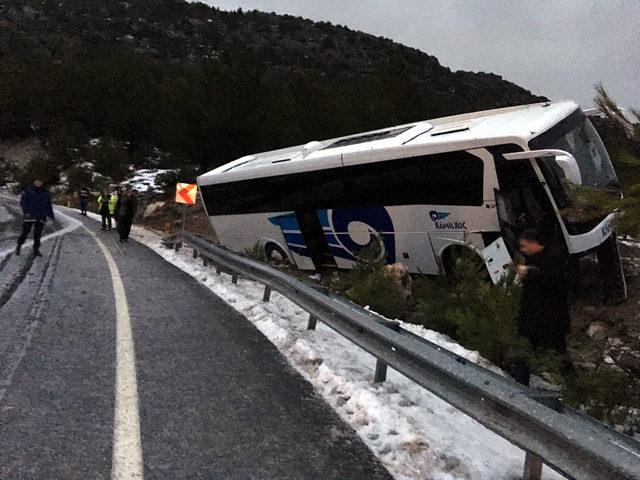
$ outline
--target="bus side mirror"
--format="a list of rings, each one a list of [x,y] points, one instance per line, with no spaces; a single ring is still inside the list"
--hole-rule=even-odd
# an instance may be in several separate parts
[[[526,151],[503,154],[503,157],[507,160],[517,160],[548,157],[554,157],[555,162],[563,171],[567,180],[576,185],[580,185],[582,184],[580,171],[576,159],[568,152],[557,149],[545,149],[541,150]]]
[[[581,185],[581,175],[577,163],[575,159],[572,155],[556,155],[555,160],[556,164],[563,170],[568,181],[576,185]]]

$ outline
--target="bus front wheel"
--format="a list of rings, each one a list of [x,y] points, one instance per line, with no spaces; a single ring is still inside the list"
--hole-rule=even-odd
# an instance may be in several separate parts
[[[471,249],[460,245],[454,245],[445,249],[441,255],[441,261],[443,273],[447,275],[452,275],[454,272],[456,263],[466,258],[473,262],[478,271],[483,272],[489,280],[489,273],[481,257]]]

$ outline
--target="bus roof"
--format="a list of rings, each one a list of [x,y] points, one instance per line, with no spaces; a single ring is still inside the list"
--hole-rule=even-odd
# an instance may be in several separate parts
[[[573,100],[541,103],[475,112],[423,121],[320,141],[314,141],[302,145],[244,156],[198,177],[199,184],[223,183],[237,180],[278,175],[308,170],[315,170],[340,166],[346,157],[351,157],[354,163],[365,163],[369,161],[445,152],[508,143],[526,145],[530,139],[547,130],[580,107]]]

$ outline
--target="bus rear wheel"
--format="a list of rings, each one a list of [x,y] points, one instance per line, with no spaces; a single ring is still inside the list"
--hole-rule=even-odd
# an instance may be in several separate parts
[[[281,247],[273,243],[267,243],[265,246],[265,254],[268,260],[273,260],[277,262],[284,263],[289,263],[289,259],[288,257]]]

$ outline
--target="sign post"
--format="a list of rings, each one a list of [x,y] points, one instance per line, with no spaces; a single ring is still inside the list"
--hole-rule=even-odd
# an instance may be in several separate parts
[[[176,190],[176,195],[175,199],[176,203],[184,204],[182,211],[182,222],[181,222],[183,233],[185,230],[186,216],[187,206],[196,204],[197,184],[177,183]]]

